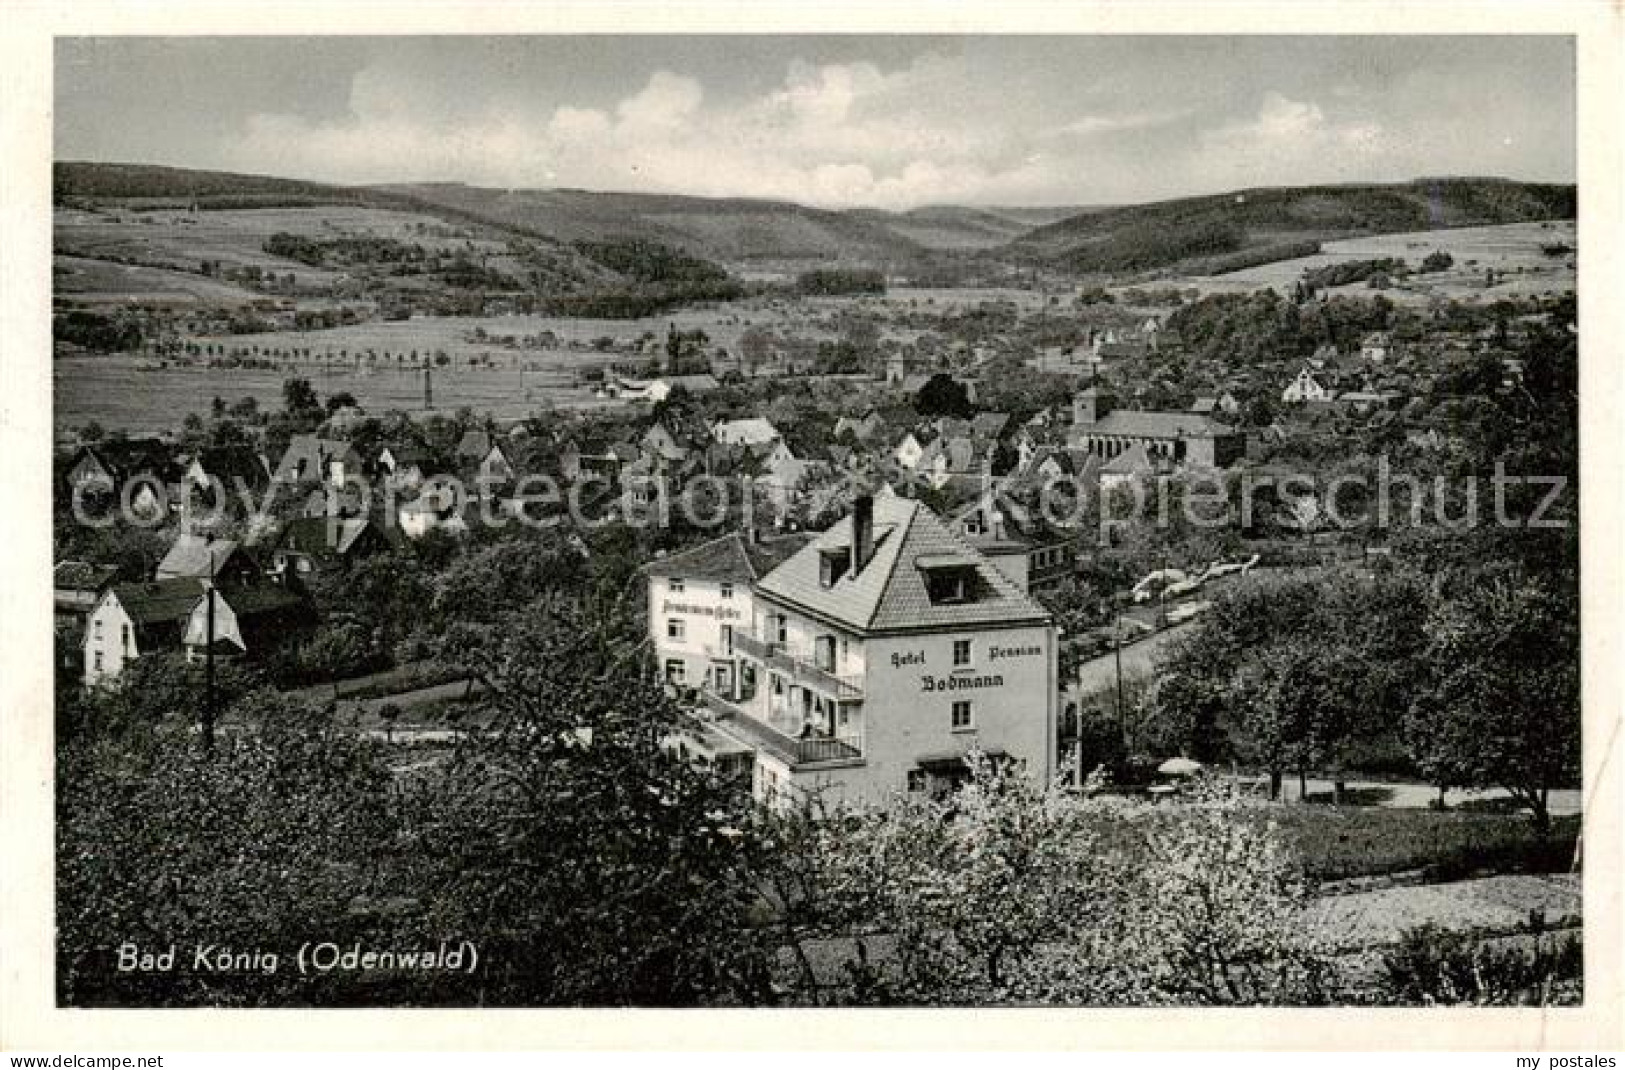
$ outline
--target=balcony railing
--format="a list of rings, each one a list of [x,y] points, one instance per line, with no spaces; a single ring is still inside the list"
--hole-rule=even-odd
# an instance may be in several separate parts
[[[743,742],[792,765],[803,765],[824,762],[862,760],[861,738],[854,736],[795,738],[752,716],[730,701],[712,691],[706,690],[700,693],[706,705],[715,716],[717,725]]]
[[[743,653],[759,661],[765,662],[775,651],[777,644],[756,637],[746,632],[735,632],[732,637],[732,642],[736,651]]]
[[[864,693],[860,682],[857,678],[844,677],[820,666],[814,661],[790,653],[780,644],[758,638],[747,633],[736,633],[733,637],[733,645],[736,650],[783,673],[799,683],[810,684],[840,700],[849,701],[862,700]]]

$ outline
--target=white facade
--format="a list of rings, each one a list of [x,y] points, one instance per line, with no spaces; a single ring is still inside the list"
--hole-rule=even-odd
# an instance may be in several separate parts
[[[649,611],[650,633],[660,673],[673,682],[692,689],[708,686],[730,687],[736,662],[732,639],[735,632],[748,630],[751,618],[751,590],[747,583],[678,576],[651,576],[649,583]]]
[[[757,745],[755,792],[765,800],[792,803],[810,798],[878,806],[901,794],[929,789],[933,777],[952,775],[958,756],[974,749],[1023,761],[1029,775],[1047,779],[1055,768],[1056,638],[1053,626],[954,629],[909,635],[868,636],[831,626],[786,606],[757,600],[754,625],[742,644],[736,707],[777,735],[779,746]],[[770,734],[735,718],[722,726],[746,743]]]
[[[95,685],[115,679],[122,671],[126,663],[140,656],[134,623],[113,591],[109,590],[101,598],[87,620],[84,641],[84,681],[86,685]]]
[[[1304,367],[1284,390],[1281,396],[1284,403],[1294,403],[1331,400],[1332,393],[1320,384],[1314,377],[1310,369]]]

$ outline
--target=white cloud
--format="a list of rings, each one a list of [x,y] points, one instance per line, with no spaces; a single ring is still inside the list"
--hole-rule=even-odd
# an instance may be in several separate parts
[[[1385,132],[1379,124],[1365,120],[1334,120],[1314,101],[1297,101],[1273,91],[1264,94],[1257,113],[1246,121],[1219,126],[1200,137],[1194,169],[1210,178],[1210,186],[1280,184],[1286,174],[1296,183],[1329,182],[1369,177],[1370,169],[1385,147]]]
[[[610,104],[507,99],[446,112],[410,74],[370,67],[354,76],[346,117],[322,122],[285,114],[255,114],[234,146],[229,164],[242,169],[361,183],[451,179],[506,187],[557,186],[782,199],[818,205],[904,208],[933,203],[1076,203],[1093,195],[1129,200],[1161,196],[1171,188],[1269,184],[1310,172],[1306,180],[1334,180],[1351,161],[1373,161],[1384,145],[1384,131],[1371,121],[1336,121],[1317,103],[1267,92],[1246,119],[1213,127],[1193,140],[1176,134],[1173,125],[1197,115],[1195,108],[1093,110],[1084,116],[1027,116],[1023,127],[999,98],[958,93],[949,62],[929,55],[890,72],[869,63],[813,65],[794,61],[779,84],[746,99],[712,99],[698,77],[657,70],[638,89]]]
[[[262,114],[252,117],[233,151],[234,165],[257,170],[316,175],[340,181],[367,182],[454,178],[506,186],[557,185],[776,198],[834,206],[909,207],[923,203],[1028,197],[1058,176],[1051,161],[996,124],[983,123],[928,88],[941,72],[940,61],[929,58],[888,74],[871,64],[790,65],[783,83],[763,95],[727,104],[710,102],[699,79],[666,71],[655,71],[641,88],[609,108],[509,103],[469,115],[439,116],[401,87],[404,80],[387,71],[365,70],[354,77],[346,120],[318,123],[293,115]]]

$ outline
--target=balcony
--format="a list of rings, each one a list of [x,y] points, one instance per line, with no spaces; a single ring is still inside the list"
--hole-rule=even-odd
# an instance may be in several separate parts
[[[701,692],[704,703],[714,716],[716,725],[743,743],[794,766],[836,762],[851,763],[863,760],[861,738],[856,736],[795,738],[753,717],[738,706],[716,693],[706,690]]]
[[[737,633],[732,637],[735,650],[786,675],[798,684],[809,685],[830,695],[838,701],[861,701],[864,695],[860,680],[841,676],[818,665],[815,661],[789,653],[779,644],[744,633]]]

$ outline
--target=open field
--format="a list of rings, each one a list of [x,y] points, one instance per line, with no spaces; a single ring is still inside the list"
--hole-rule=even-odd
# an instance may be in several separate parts
[[[219,260],[224,267],[257,267],[280,274],[293,273],[301,286],[328,285],[337,279],[338,273],[265,253],[263,244],[279,231],[315,239],[346,237],[378,237],[413,243],[435,251],[464,251],[475,254],[501,255],[507,244],[478,236],[472,228],[451,225],[432,217],[393,210],[352,206],[324,206],[312,208],[279,208],[216,210],[194,213],[179,209],[145,211],[57,209],[53,239],[58,257],[75,256],[94,259],[134,261],[146,265],[196,271],[201,260]]]
[[[1432,251],[1441,250],[1453,256],[1456,265],[1445,272],[1413,276],[1383,293],[1395,302],[1424,301],[1434,296],[1458,299],[1493,300],[1498,297],[1572,291],[1576,281],[1572,255],[1548,257],[1541,250],[1541,245],[1576,245],[1576,227],[1572,219],[1389,234],[1327,242],[1319,255],[1275,262],[1217,276],[1201,276],[1171,280],[1181,287],[1196,287],[1205,293],[1249,291],[1269,286],[1285,293],[1310,270],[1352,260],[1403,258],[1414,268]],[[1329,289],[1328,293],[1372,294],[1364,284]],[[1491,288],[1483,286],[1486,268],[1507,277]]]
[[[380,366],[378,370],[333,367],[326,370],[320,361],[287,361],[274,368],[231,368],[176,364],[160,368],[153,359],[124,356],[60,358],[55,364],[55,426],[59,433],[94,420],[106,427],[141,432],[173,430],[189,412],[207,413],[214,396],[233,402],[246,396],[254,397],[264,409],[282,406],[282,382],[293,375],[308,378],[322,397],[344,390],[353,394],[363,409],[376,414],[392,409],[422,413],[422,371]],[[580,408],[619,403],[594,398],[589,390],[576,385],[562,361],[549,361],[549,353],[526,353],[527,371],[514,366],[437,369],[432,381],[436,411],[449,413],[463,406],[501,418],[519,418],[545,406]],[[603,359],[593,354],[558,354],[585,368]]]
[[[260,295],[236,285],[197,274],[146,265],[133,265],[82,257],[58,255],[53,259],[53,280],[56,293],[80,303],[112,303],[121,305],[133,302],[181,306],[246,304]]]

